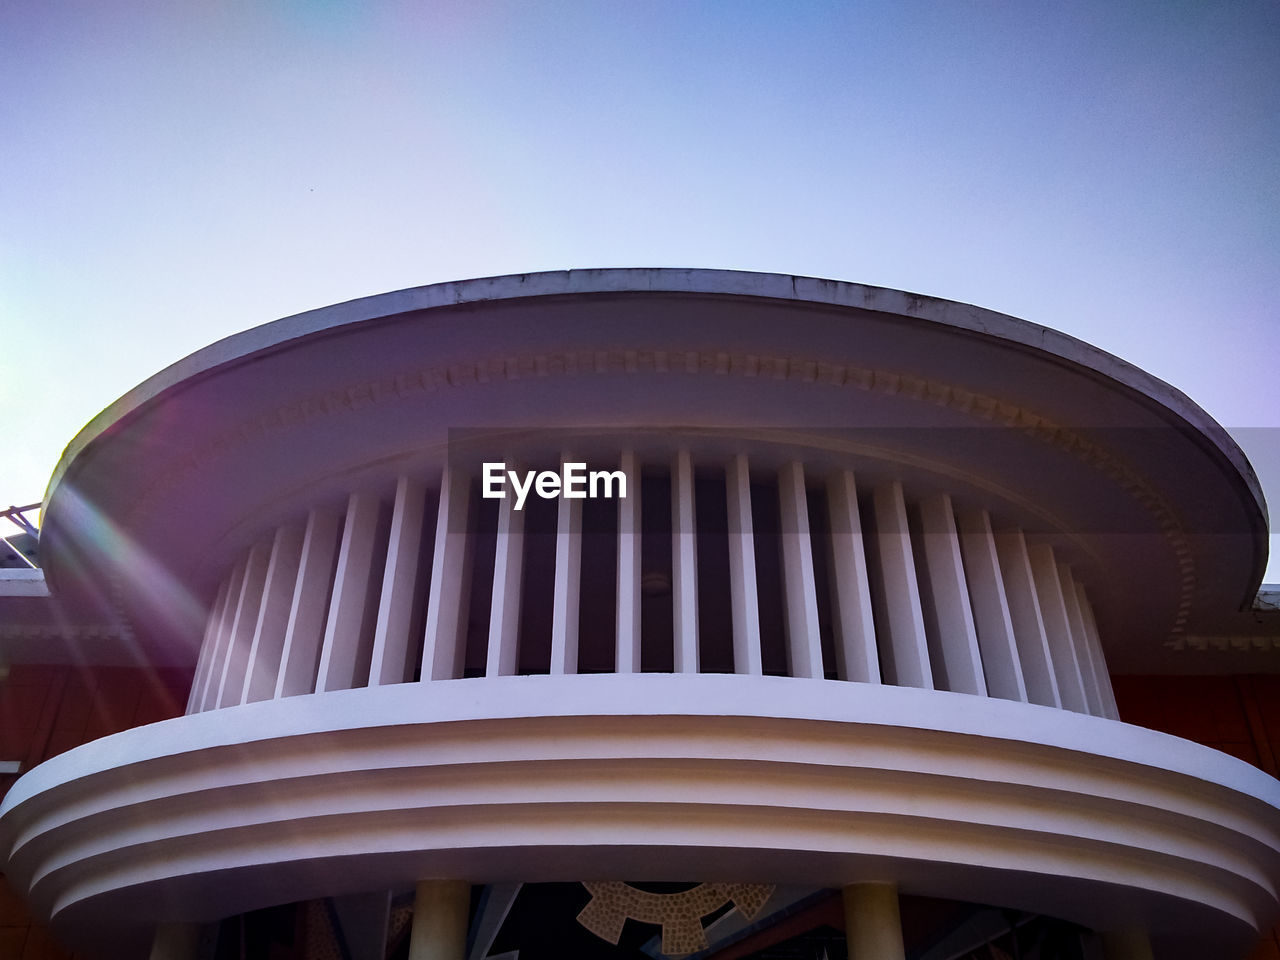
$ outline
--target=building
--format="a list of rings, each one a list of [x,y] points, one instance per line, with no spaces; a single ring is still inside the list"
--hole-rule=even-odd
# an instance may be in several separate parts
[[[79,956],[228,957],[800,956],[935,960],[977,956],[1155,958],[1273,956],[1280,874],[1280,785],[1274,775],[1280,621],[1258,592],[1268,549],[1265,504],[1249,463],[1223,429],[1172,387],[1072,337],[978,308],[884,289],[797,277],[700,270],[598,270],[513,276],[415,288],[324,308],[234,335],[166,368],[102,413],[69,445],[46,494],[38,569],[1,573],[0,624],[12,782],[0,812],[6,881],[30,906],[22,949],[51,935]]]

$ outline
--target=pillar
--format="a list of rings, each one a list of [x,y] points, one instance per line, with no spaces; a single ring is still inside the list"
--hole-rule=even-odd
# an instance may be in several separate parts
[[[310,512],[306,526],[299,564],[281,656],[281,661],[274,697],[279,698],[314,692],[336,555],[338,550],[340,519],[337,514],[317,509]]]
[[[470,901],[470,883],[457,880],[426,880],[418,883],[416,889],[408,960],[464,960]]]
[[[915,564],[902,485],[897,480],[876,488],[872,498],[876,532],[876,550],[878,554],[879,584],[872,596],[880,598],[874,618],[878,627],[882,622],[889,642],[880,644],[885,681],[891,684],[933,690],[934,686]]]
[[[735,673],[759,676],[763,673],[753,525],[749,465],[746,455],[740,454],[729,462],[726,471],[726,493],[728,528],[730,591]]]
[[[380,582],[384,571],[377,568],[385,562],[386,528],[381,526],[382,505],[378,498],[368,493],[358,492],[350,494],[339,550],[317,674],[316,692],[350,689],[366,685],[372,652],[376,610],[371,593]]]
[[[582,500],[561,494],[558,504],[555,561],[553,576],[553,605],[550,674],[576,674],[578,670],[578,659],[581,578]],[[561,465],[572,461],[569,454],[561,456]]]
[[[618,498],[617,612],[616,617],[616,672],[621,673],[637,673],[641,671],[641,538],[642,534],[641,513],[641,471],[634,451],[629,450],[622,452],[620,466],[627,479],[627,496]]]
[[[788,647],[789,676],[822,680],[824,676],[813,554],[803,465],[794,460],[783,467],[779,475],[779,485],[785,622]]]
[[[1121,930],[1109,931],[1102,934],[1104,953],[1106,960],[1153,960],[1154,957],[1147,932],[1136,928]]]
[[[150,954],[150,960],[197,960],[203,929],[202,925],[195,923],[162,923],[157,926]]]
[[[674,673],[699,673],[699,627],[698,620],[695,498],[693,461],[688,450],[679,450],[672,465],[672,591],[673,595]]]
[[[900,918],[897,887],[892,883],[857,883],[842,890],[849,960],[906,960]]]
[[[442,474],[427,606],[427,616],[420,679],[424,681],[461,678],[467,623],[467,600],[470,588],[470,568],[473,551],[468,549],[468,531],[470,480],[462,471],[446,464]]]
[[[489,630],[486,657],[486,676],[511,676],[518,672],[518,644],[521,595],[523,579],[524,525],[524,512],[514,510],[514,497],[505,497],[499,504]]]
[[[834,616],[837,666],[840,678],[849,681],[880,683],[881,675],[866,555],[866,545],[859,512],[855,477],[852,471],[846,470],[830,476],[827,486],[831,536]]]
[[[415,645],[410,636],[417,586],[426,503],[424,484],[410,477],[402,476],[398,479],[393,506],[375,629],[368,686],[399,683],[411,680],[414,670]]]

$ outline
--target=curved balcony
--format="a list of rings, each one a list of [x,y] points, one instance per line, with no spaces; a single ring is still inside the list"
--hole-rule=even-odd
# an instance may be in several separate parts
[[[261,702],[154,724],[60,756],[22,778],[9,797],[10,870],[67,933],[109,930],[123,941],[159,921],[215,919],[268,904],[406,884],[431,875],[481,882],[573,880],[607,875],[840,886],[887,878],[916,893],[1002,904],[1108,929],[1136,922],[1181,945],[1170,956],[1205,956],[1246,944],[1274,907],[1280,845],[1274,780],[1214,751],[1140,728],[1039,706],[908,688],[768,676],[614,675],[479,678],[350,690]]]
[[[0,820],[11,872],[64,931],[132,933],[165,921],[208,921],[265,905],[443,878],[477,882],[630,879],[846,885],[889,880],[908,892],[1030,909],[1101,929],[1149,929],[1170,956],[1228,955],[1270,920],[1280,891],[1280,784],[1211,749],[1118,722],[1110,670],[1186,658],[1188,630],[1255,578],[1265,529],[1255,481],[1229,439],[1185,398],[1115,360],[1009,318],[870,288],[714,273],[607,271],[423,288],[293,318],[206,349],[127,397],[73,444],[52,485],[42,548],[51,585],[68,597],[109,595],[147,658],[195,664],[187,716],[115,735],[44,763],[11,789]],[[626,497],[487,498],[484,463],[526,471],[577,462],[626,477]]]

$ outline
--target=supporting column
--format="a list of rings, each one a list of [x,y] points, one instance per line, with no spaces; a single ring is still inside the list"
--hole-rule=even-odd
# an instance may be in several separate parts
[[[748,458],[740,453],[727,465],[726,476],[730,585],[735,673],[740,674],[763,675],[752,510]]]
[[[1052,662],[1063,707],[1079,713],[1088,713],[1088,707],[1083,680],[1072,641],[1065,603],[1055,555],[1050,545],[1042,544],[1028,550],[1035,583],[1035,588],[1052,657]]]
[[[950,496],[945,493],[928,498],[920,504],[924,569],[930,589],[922,592],[922,608],[925,615],[932,662],[939,666],[948,691],[986,696],[988,692],[980,653],[954,512]]]
[[[680,450],[676,456],[672,469],[672,512],[674,673],[697,673],[699,669],[699,655],[694,478],[691,457],[687,450]]]
[[[905,955],[896,885],[892,883],[862,883],[844,887],[842,891],[849,960],[905,960]]]
[[[416,592],[425,509],[425,489],[423,484],[409,477],[400,477],[397,484],[375,629],[369,680],[369,686],[407,682],[412,675],[410,631]]]
[[[319,664],[316,687],[317,692],[349,689],[367,684],[372,652],[372,630],[376,607],[370,594],[378,575],[375,554],[384,544],[379,526],[382,503],[370,493],[353,493],[349,500]]]
[[[247,560],[242,560],[235,567],[228,582],[228,591],[215,634],[211,638],[212,650],[203,684],[203,688],[192,712],[199,712],[214,708],[220,682],[225,669],[226,656],[235,616],[243,586]]]
[[[328,510],[312,510],[308,519],[281,660],[281,666],[275,692],[276,698],[313,693],[315,684],[339,534],[339,518]]]
[[[883,618],[889,641],[881,650],[886,682],[894,685],[934,689],[925,630],[903,492],[900,482],[894,481],[876,488],[873,498],[881,586],[880,595],[884,603]]]
[[[1001,574],[995,537],[986,510],[957,511],[956,517],[977,636],[989,695],[1000,698],[1026,702],[1028,697],[1016,641],[1010,608]]]
[[[1155,960],[1147,932],[1139,929],[1126,929],[1128,930],[1110,931],[1102,933],[1103,948],[1106,960]]]
[[[637,673],[641,671],[641,475],[635,452],[628,450],[622,453],[620,467],[627,478],[627,496],[618,499],[618,529],[616,667],[617,673]]]
[[[1017,529],[996,534],[997,551],[1012,625],[1029,702],[1054,707],[1062,706],[1042,615],[1036,593],[1034,578],[1023,532]]]
[[[578,653],[581,571],[581,528],[582,500],[569,496],[567,491],[562,491],[558,504],[555,560],[553,589],[552,645],[550,667],[550,674],[576,674],[578,670]],[[561,459],[561,467],[571,459],[567,453]]]
[[[516,675],[518,664],[518,638],[523,569],[524,537],[524,512],[515,510],[513,497],[502,498],[499,506],[489,630],[486,658],[486,677]]]
[[[1105,708],[1104,715],[1110,719],[1119,719],[1119,713],[1113,690],[1092,607],[1083,586],[1077,585],[1078,598],[1086,633],[1093,652],[1094,662],[1099,672],[1099,682]]]
[[[157,925],[150,954],[150,960],[198,960],[203,925],[196,923],[163,923]]]
[[[1074,579],[1069,567],[1059,563],[1058,569],[1073,647],[1084,686],[1088,712],[1095,716],[1105,716],[1104,704],[1093,660],[1093,655],[1085,630]]]
[[[258,619],[272,547],[266,542],[255,545],[250,552],[230,638],[224,668],[214,706],[224,707],[240,703],[251,648]]]
[[[409,960],[464,960],[470,899],[470,884],[464,881],[448,880],[430,880],[417,883],[408,956]]]
[[[271,698],[276,686],[302,551],[303,529],[292,526],[285,526],[277,529],[267,570],[258,619],[250,651],[248,668],[239,702],[254,702]]]
[[[824,672],[816,595],[816,585],[803,465],[793,461],[782,467],[779,476],[779,488],[784,590],[790,676],[822,680]]]
[[[217,640],[218,632],[228,599],[229,581],[225,580],[221,583],[215,600],[210,607],[196,670],[194,675],[185,713],[189,715],[198,711],[201,705],[206,679]]]
[[[878,683],[881,679],[864,542],[858,505],[855,477],[852,471],[844,470],[830,478],[827,485],[832,541],[837,669],[841,680]]]
[[[469,590],[470,575],[467,542],[470,489],[469,479],[460,471],[447,464],[442,474],[439,506],[436,529],[421,673],[421,680],[455,679],[461,676],[462,648],[465,640],[466,622],[465,605]]]

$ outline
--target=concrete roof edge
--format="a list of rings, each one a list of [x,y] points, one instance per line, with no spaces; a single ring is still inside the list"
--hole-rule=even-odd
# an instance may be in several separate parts
[[[570,269],[442,282],[373,295],[310,310],[232,334],[177,361],[142,382],[94,417],[66,446],[47,487],[43,503],[49,505],[62,478],[80,453],[114,424],[189,379],[293,341],[359,323],[429,308],[537,297],[621,293],[678,293],[756,297],[852,308],[915,318],[1047,354],[1132,390],[1195,430],[1238,474],[1255,504],[1264,528],[1269,520],[1263,490],[1243,451],[1225,429],[1181,391],[1124,360],[1079,339],[1044,326],[973,305],[920,294],[851,282],[791,275],[719,269],[642,267]],[[1256,566],[1259,579],[1266,561],[1265,552]]]

